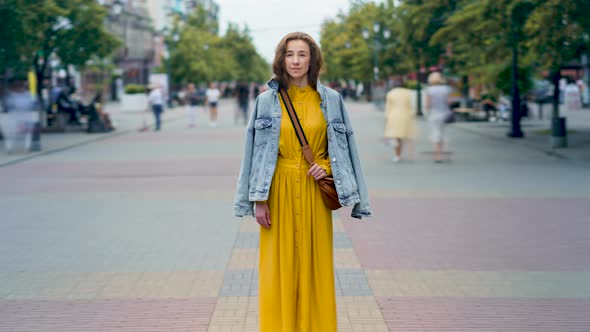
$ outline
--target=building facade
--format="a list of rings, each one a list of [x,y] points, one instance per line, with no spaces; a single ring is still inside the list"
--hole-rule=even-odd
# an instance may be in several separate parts
[[[153,37],[154,29],[152,19],[148,10],[146,0],[127,0],[123,5],[122,9],[118,14],[115,12],[109,16],[110,24],[108,25],[111,32],[118,36],[122,41],[124,45],[116,54],[114,60],[116,66],[121,69],[121,75],[124,84],[147,84],[151,67],[153,63],[154,55],[154,46]]]

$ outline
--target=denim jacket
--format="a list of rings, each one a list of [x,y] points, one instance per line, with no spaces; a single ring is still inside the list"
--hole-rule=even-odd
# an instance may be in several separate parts
[[[234,208],[235,215],[240,217],[248,215],[254,216],[253,205],[255,201],[263,201],[267,200],[278,157],[279,139],[282,116],[281,102],[279,98],[277,81],[272,80],[267,83],[270,89],[259,95],[256,99],[253,112],[248,123],[244,155],[238,179]],[[321,98],[320,108],[327,122],[328,152],[330,157],[330,164],[340,202],[342,206],[354,205],[351,216],[360,219],[364,216],[371,216],[371,211],[366,184],[363,175],[359,156],[351,124],[341,96],[338,92],[324,86],[318,82],[317,89]]]

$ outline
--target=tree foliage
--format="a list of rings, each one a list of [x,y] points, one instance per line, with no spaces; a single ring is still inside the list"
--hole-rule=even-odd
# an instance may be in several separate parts
[[[224,36],[218,36],[217,31],[218,22],[212,21],[201,6],[197,6],[195,12],[187,18],[186,24],[175,26],[179,37],[179,41],[168,40],[171,49],[170,66],[173,83],[203,83],[215,81],[232,81],[236,80],[263,81],[270,77],[270,67],[258,53],[252,41],[247,26],[240,30],[237,25],[229,23]]]
[[[326,64],[326,71],[325,76],[328,80],[345,79],[354,79],[360,81],[370,81],[373,77],[374,57],[377,53],[377,64],[381,71],[381,76],[391,74],[393,69],[399,68],[402,63],[398,48],[397,36],[399,35],[398,27],[391,19],[393,11],[393,2],[379,4],[368,2],[357,1],[352,3],[349,13],[340,13],[336,18],[325,21],[322,26],[320,36],[320,41]],[[363,30],[369,36],[365,39],[363,35]],[[378,31],[373,30],[376,23],[378,27]]]
[[[335,18],[324,23],[321,35],[321,44],[328,66],[328,78],[351,78],[363,80],[370,79],[371,70],[372,36],[366,42],[361,36],[362,27],[370,29],[374,21],[392,30],[392,39],[386,42],[391,47],[380,51],[380,65],[382,72],[390,74],[404,74],[415,71],[421,66],[428,67],[443,62],[446,68],[455,74],[469,76],[479,83],[495,88],[506,83],[502,75],[510,65],[512,56],[512,47],[516,46],[520,55],[520,73],[532,73],[542,68],[554,70],[578,57],[583,52],[588,52],[590,40],[590,0],[401,0],[395,6],[393,1],[384,1],[378,5],[372,1],[354,1],[348,13],[341,13]]]
[[[37,76],[37,93],[40,98],[45,73],[51,55],[55,52],[63,64],[82,67],[91,59],[95,57],[106,57],[117,48],[120,43],[114,36],[107,32],[104,26],[104,19],[107,13],[105,9],[94,0],[43,0],[39,1],[25,0],[2,0],[0,8],[0,17],[7,28],[1,29],[2,46],[0,52],[2,69],[11,68],[34,68]]]
[[[104,57],[108,55],[119,46],[119,41],[104,28],[104,21],[107,11],[94,0],[45,0],[41,1],[19,0],[4,0],[10,3],[10,10],[14,15],[13,21],[17,21],[10,30],[6,31],[7,38],[3,39],[21,58],[27,59],[33,65],[33,57],[38,56],[46,60],[55,50],[63,63],[82,66],[94,56]]]

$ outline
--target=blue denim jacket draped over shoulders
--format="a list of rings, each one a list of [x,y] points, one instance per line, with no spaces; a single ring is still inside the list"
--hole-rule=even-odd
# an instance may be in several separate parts
[[[268,82],[269,89],[257,97],[247,126],[247,130],[244,154],[238,179],[234,208],[234,214],[240,217],[250,215],[254,216],[254,202],[267,200],[278,157],[279,139],[281,125],[282,111],[278,91],[278,81],[272,80]],[[321,98],[320,108],[327,122],[328,149],[331,167],[341,205],[345,206],[354,205],[351,216],[360,219],[365,216],[371,215],[368,193],[361,166],[360,159],[351,123],[341,95],[337,92],[325,86],[318,82],[317,89]]]

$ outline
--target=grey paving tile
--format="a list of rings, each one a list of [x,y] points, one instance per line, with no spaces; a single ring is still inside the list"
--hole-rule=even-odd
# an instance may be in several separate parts
[[[336,269],[335,272],[336,292],[337,296],[372,296],[373,293],[368,283],[368,280],[363,269]]]
[[[229,270],[225,272],[223,284],[218,295],[222,297],[247,296],[256,296],[258,293],[258,275],[257,271],[253,269],[247,270]]]
[[[346,233],[342,232],[334,232],[333,235],[333,244],[334,248],[352,248],[352,242],[351,240]]]
[[[242,233],[238,233],[238,235],[235,241],[234,247],[237,248],[257,248],[259,245],[259,235],[260,234],[256,233],[240,232]]]

